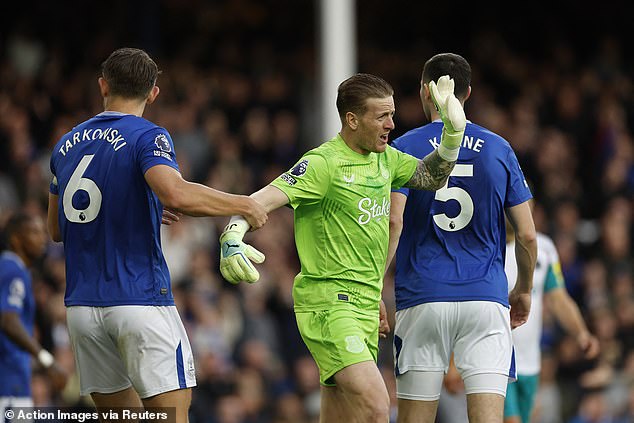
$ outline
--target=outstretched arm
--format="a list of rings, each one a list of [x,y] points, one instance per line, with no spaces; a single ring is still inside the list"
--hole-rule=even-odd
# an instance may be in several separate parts
[[[156,165],[147,170],[145,178],[149,186],[159,198],[163,206],[191,216],[221,216],[242,215],[255,228],[261,227],[267,220],[266,213],[260,204],[252,198],[242,195],[236,195],[217,190],[204,185],[185,181],[177,170],[165,165]]]

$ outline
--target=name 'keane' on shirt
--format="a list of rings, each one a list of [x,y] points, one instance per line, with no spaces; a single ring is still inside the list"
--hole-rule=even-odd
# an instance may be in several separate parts
[[[109,127],[105,129],[97,128],[85,129],[81,131],[73,132],[71,137],[67,139],[65,143],[63,143],[59,150],[59,151],[64,157],[70,149],[76,144],[83,141],[98,140],[109,142],[115,151],[119,150],[127,144],[123,136],[118,132],[120,131]]]
[[[485,141],[479,138],[474,139],[474,137],[465,135],[463,141],[461,145],[462,148],[466,148],[479,153],[484,145]],[[440,143],[436,136],[428,140],[434,149],[438,148]]]

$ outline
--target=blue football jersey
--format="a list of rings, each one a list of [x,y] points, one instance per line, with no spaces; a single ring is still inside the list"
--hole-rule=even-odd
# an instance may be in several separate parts
[[[59,140],[54,148],[51,159],[51,170],[54,177],[49,191],[59,196],[59,223],[66,256],[66,283],[65,302],[66,306],[174,305],[169,273],[161,248],[160,229],[163,209],[162,205],[145,180],[144,173],[154,165],[165,165],[178,169],[172,139],[166,130],[141,117],[115,112],[104,112],[77,126]]]
[[[429,302],[482,300],[498,302],[508,307],[507,279],[504,271],[505,257],[505,228],[504,209],[528,201],[532,196],[515,154],[508,142],[498,135],[468,121],[456,165],[449,178],[446,186],[436,192],[403,189],[395,190],[408,196],[403,217],[403,228],[396,254],[395,279],[396,306],[398,310]],[[392,142],[395,148],[422,159],[439,145],[443,123],[438,120],[408,132]]]
[[[12,252],[4,252],[0,257],[0,312],[12,312],[18,314],[21,322],[31,336],[33,332],[35,313],[35,302],[33,297],[31,276],[20,257]],[[0,397],[31,397],[31,357],[30,353],[18,346],[0,330]]]

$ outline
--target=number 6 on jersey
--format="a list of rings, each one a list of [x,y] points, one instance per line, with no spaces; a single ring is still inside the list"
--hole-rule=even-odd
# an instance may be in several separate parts
[[[68,221],[76,223],[88,223],[94,220],[99,213],[102,201],[102,194],[98,186],[93,180],[82,177],[95,155],[85,155],[80,162],[74,171],[66,187],[63,197],[63,205],[64,213]],[[87,192],[89,199],[89,203],[85,209],[76,209],[73,205],[73,197],[79,189]]]

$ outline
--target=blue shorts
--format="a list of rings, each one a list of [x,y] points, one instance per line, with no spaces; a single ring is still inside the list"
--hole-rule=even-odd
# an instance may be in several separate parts
[[[504,418],[515,416],[519,416],[522,423],[529,423],[534,404],[535,398],[539,384],[539,375],[522,375],[518,374],[516,382],[508,384],[504,407]]]

